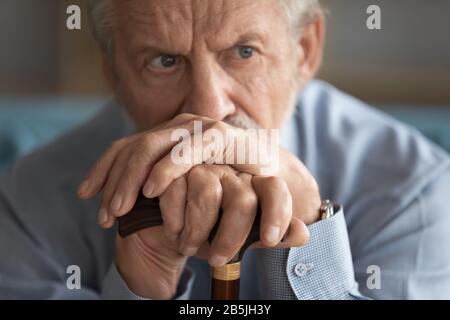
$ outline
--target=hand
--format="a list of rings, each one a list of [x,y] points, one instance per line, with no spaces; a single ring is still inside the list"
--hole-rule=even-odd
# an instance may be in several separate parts
[[[286,184],[277,177],[255,177],[237,171],[226,165],[200,165],[195,167],[187,174],[171,183],[160,197],[160,205],[164,224],[162,233],[161,228],[145,229],[124,239],[117,238],[117,265],[130,289],[141,296],[156,298],[169,298],[173,296],[187,256],[196,256],[208,259],[212,266],[223,265],[236,255],[244,243],[252,227],[256,214],[259,198],[262,211],[261,226],[262,230],[260,247],[287,247],[303,245],[308,240],[308,230],[301,220],[292,216],[292,200]],[[212,229],[217,223],[220,207],[224,211],[215,237],[209,246],[208,239]],[[290,224],[289,234],[281,241]],[[152,278],[142,277],[143,274],[152,274]]]
[[[114,224],[115,219],[129,212],[135,204],[138,195],[142,190],[147,197],[152,198],[160,196],[171,182],[186,174],[194,166],[211,161],[225,161],[229,149],[233,148],[234,139],[245,139],[245,132],[220,121],[188,114],[182,114],[167,123],[149,131],[143,132],[114,142],[97,162],[79,188],[79,196],[83,199],[89,199],[102,190],[101,208],[99,214],[99,222],[103,227],[108,228]],[[189,137],[188,141],[196,141],[198,133],[194,131],[194,121],[201,121],[204,131],[214,130],[228,137],[227,133],[231,131],[232,135],[224,144],[217,147],[214,158],[205,158],[205,154],[195,146],[192,147],[192,161],[184,164],[175,164],[171,152],[174,147],[180,147],[184,142],[173,141],[171,137],[175,130],[184,129]],[[273,175],[277,172],[273,167],[260,164],[241,164],[237,163],[232,166],[239,171],[257,175]],[[263,144],[267,141],[253,140],[248,145]],[[264,146],[254,148],[258,151],[268,149]],[[267,158],[266,154],[258,155],[258,157]],[[268,161],[269,165],[275,161]]]
[[[247,238],[253,225],[259,202],[261,209],[261,242],[255,245],[262,247],[285,247],[300,246],[306,243],[308,236],[308,231],[304,223],[299,219],[292,216],[292,198],[285,182],[276,177],[258,177],[239,172],[227,165],[201,165],[194,167],[187,175],[173,181],[160,197],[160,204],[164,226],[164,232],[170,241],[178,241],[178,251],[184,255],[189,256],[197,255],[203,258],[208,258],[211,266],[220,266],[225,264],[237,254]],[[207,240],[218,219],[220,207],[223,212],[217,232],[210,247]],[[290,233],[281,241],[290,225]]]
[[[281,246],[297,246],[305,244],[308,237],[306,226],[301,220],[311,223],[317,219],[320,200],[315,182],[301,163],[293,156],[282,150],[279,177],[263,177],[240,173],[227,166],[197,166],[191,170],[192,166],[177,171],[171,170],[170,163],[166,161],[167,166],[161,164],[175,143],[157,139],[165,136],[168,140],[168,126],[189,127],[186,122],[193,119],[191,115],[176,118],[160,130],[142,133],[116,143],[100,160],[88,178],[88,186],[80,191],[80,195],[87,198],[96,193],[95,189],[103,189],[102,210],[108,210],[108,216],[117,217],[126,213],[129,209],[115,210],[113,204],[108,204],[107,190],[128,189],[114,183],[136,183],[128,190],[136,190],[136,197],[144,180],[160,187],[156,194],[160,196],[161,208],[163,215],[165,232],[170,241],[161,236],[161,230],[143,231],[124,240],[118,238],[117,251],[117,259],[118,267],[127,283],[135,293],[148,297],[168,298],[173,294],[181,271],[188,255],[198,254],[209,258],[211,265],[221,265],[234,256],[245,240],[252,225],[258,199],[262,208],[261,239],[263,247],[273,247],[279,243],[290,223],[291,229],[286,240]],[[224,208],[224,215],[216,237],[208,249],[206,240],[217,219],[217,214],[220,207]],[[136,159],[147,160],[148,170],[137,170],[133,163],[138,163]],[[148,282],[141,279],[143,273],[157,275],[157,282],[152,279]],[[241,167],[255,173],[260,169],[255,166]],[[218,126],[217,122],[209,120],[210,127]],[[143,149],[144,141],[153,148]],[[137,173],[141,173],[141,178],[130,178]],[[113,177],[127,176],[124,181]],[[110,219],[104,226],[112,224],[114,220]],[[135,198],[130,205],[130,210],[134,204]],[[295,195],[293,204],[291,194]],[[137,167],[146,167],[141,164]],[[295,213],[293,217],[292,207]]]

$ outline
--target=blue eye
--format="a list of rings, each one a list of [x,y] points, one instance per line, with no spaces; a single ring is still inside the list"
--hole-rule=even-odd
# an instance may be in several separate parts
[[[171,55],[162,55],[155,58],[151,61],[151,65],[154,67],[160,68],[167,69],[171,68],[177,65],[178,61],[178,60],[177,56]]]
[[[240,58],[244,59],[248,59],[252,57],[254,52],[254,49],[250,47],[244,46],[242,46],[237,48]]]

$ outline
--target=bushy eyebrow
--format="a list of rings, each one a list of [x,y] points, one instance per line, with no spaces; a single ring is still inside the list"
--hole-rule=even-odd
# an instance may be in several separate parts
[[[208,43],[208,48],[213,51],[220,51],[232,48],[239,46],[248,45],[258,46],[263,47],[267,43],[267,39],[265,33],[254,29],[250,30],[245,30],[240,34],[236,33],[236,35],[230,39],[224,39],[222,42],[219,35]]]
[[[265,40],[263,36],[260,35],[262,34],[251,32],[251,33],[247,33],[240,36],[239,37],[237,41],[235,42],[234,46],[245,45],[245,44],[254,43],[258,43],[261,45],[265,44]]]
[[[172,46],[169,44],[165,45],[165,41],[159,37],[150,36],[147,32],[147,36],[142,37],[142,35],[131,40],[130,47],[132,49],[134,54],[140,54],[144,53],[149,54],[165,54],[185,56],[190,53],[182,49],[177,49],[176,46]],[[237,46],[248,45],[250,44],[262,46],[266,43],[265,33],[255,29],[245,31],[241,34],[236,34],[236,37],[227,40],[221,41],[219,36],[209,43],[208,46],[212,51],[219,51],[233,48]]]
[[[257,42],[264,43],[264,38],[260,33],[254,32],[249,32],[239,36],[238,40],[236,41],[235,45],[239,45],[248,43],[253,42]]]
[[[150,37],[149,38],[138,37],[131,40],[130,45],[131,50],[135,54],[149,53],[154,54],[162,54],[181,55],[185,55],[186,52],[177,51],[176,49],[170,46],[165,46],[163,43],[165,42],[156,38]]]

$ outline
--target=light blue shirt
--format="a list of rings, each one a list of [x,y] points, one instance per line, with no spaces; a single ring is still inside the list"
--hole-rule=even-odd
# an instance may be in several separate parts
[[[283,128],[282,144],[302,160],[318,182],[323,199],[331,199],[341,205],[335,217],[308,226],[312,237],[306,246],[298,248],[249,251],[244,258],[241,282],[241,299],[271,298],[278,299],[393,299],[450,298],[450,207],[446,202],[450,194],[450,157],[442,150],[425,139],[416,131],[324,83],[315,80],[300,94],[294,114]],[[97,224],[98,198],[84,203],[76,198],[76,189],[89,168],[113,140],[131,134],[131,126],[118,105],[112,102],[95,118],[49,145],[17,162],[13,169],[0,180],[0,298],[84,298],[139,299],[127,287],[114,265],[114,238],[116,230],[103,231]],[[209,269],[206,262],[191,258],[180,282],[177,298],[209,299]],[[67,289],[67,268],[75,264],[81,269],[81,289]]]

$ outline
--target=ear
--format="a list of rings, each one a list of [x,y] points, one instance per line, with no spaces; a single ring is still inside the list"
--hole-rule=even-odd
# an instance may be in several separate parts
[[[325,38],[325,17],[320,13],[314,21],[303,28],[298,44],[300,46],[299,65],[300,80],[303,84],[314,78],[318,71],[322,63]]]
[[[118,84],[116,75],[115,75],[113,63],[110,58],[106,52],[102,51],[101,57],[102,61],[102,69],[103,75],[108,85],[112,92],[116,93]]]

